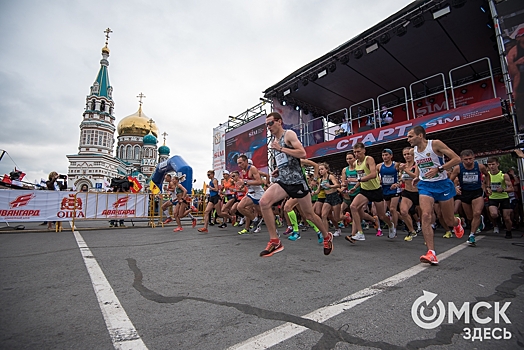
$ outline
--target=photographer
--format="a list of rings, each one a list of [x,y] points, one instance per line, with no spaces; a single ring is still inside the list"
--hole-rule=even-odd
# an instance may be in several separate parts
[[[129,192],[130,190],[130,183],[127,178],[113,178],[111,181],[110,188],[111,186],[111,192]],[[124,220],[120,219],[117,224],[117,220],[110,220],[110,227],[125,227]]]
[[[59,175],[56,171],[52,171],[49,175],[48,177],[48,181],[46,181],[46,186],[48,190],[52,190],[57,191],[66,190],[67,188],[67,176],[65,175]],[[58,227],[56,227],[61,229],[61,223],[59,222],[47,222],[48,227],[48,231],[53,229],[52,224],[56,223]]]

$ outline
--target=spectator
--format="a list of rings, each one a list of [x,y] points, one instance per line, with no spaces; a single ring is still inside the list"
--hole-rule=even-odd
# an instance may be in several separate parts
[[[87,184],[83,184],[81,187],[80,192],[88,192],[89,189]]]
[[[393,121],[393,114],[391,111],[390,112],[386,106],[382,106],[379,118],[382,127],[383,126],[388,125],[392,123]]]

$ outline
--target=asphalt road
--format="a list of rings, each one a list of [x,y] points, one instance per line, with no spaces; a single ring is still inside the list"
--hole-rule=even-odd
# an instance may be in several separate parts
[[[186,226],[183,232],[172,233],[173,226],[150,228],[143,223],[131,228],[108,229],[104,221],[97,230],[90,230],[78,223],[76,236],[70,229],[58,232],[33,231],[39,227],[35,223],[19,231],[0,231],[0,288],[1,294],[0,349],[229,349],[252,349],[270,347],[274,349],[402,349],[408,348],[447,349],[514,349],[524,347],[524,239],[518,231],[512,241],[486,232],[475,247],[467,247],[466,235],[461,239],[444,239],[440,230],[435,235],[439,267],[419,264],[418,259],[425,251],[422,236],[406,243],[402,238],[377,237],[368,229],[365,241],[352,245],[340,237],[335,238],[334,252],[326,257],[312,230],[303,233],[302,238],[295,242],[284,240],[285,250],[269,258],[258,257],[269,239],[266,232],[239,236],[236,228],[219,229],[215,225],[206,235]],[[465,314],[448,322],[450,302],[459,309],[468,301],[471,318],[466,323]],[[411,316],[414,303],[416,317],[424,324],[437,323],[431,330],[419,327]],[[424,291],[437,294],[428,306],[424,301]],[[79,249],[82,238],[87,246]],[[472,341],[465,328],[471,329]],[[443,321],[437,317],[445,313]]]

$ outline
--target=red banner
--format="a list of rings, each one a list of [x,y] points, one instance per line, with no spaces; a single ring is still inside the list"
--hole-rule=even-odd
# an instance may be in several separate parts
[[[480,102],[473,105],[469,105],[451,110],[432,114],[424,117],[408,120],[388,126],[363,132],[308,147],[306,146],[307,158],[315,158],[337,153],[351,150],[357,142],[361,142],[368,146],[372,146],[385,143],[397,141],[407,137],[407,132],[413,127],[419,125],[425,128],[427,133],[431,133],[443,130],[481,122],[488,120],[502,117],[502,112],[501,103],[499,98],[495,98],[490,100]]]

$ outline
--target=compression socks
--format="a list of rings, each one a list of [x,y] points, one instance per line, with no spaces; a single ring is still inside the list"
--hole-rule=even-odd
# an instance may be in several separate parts
[[[315,232],[319,232],[319,229],[318,228],[312,221],[308,220],[307,221],[312,228],[313,228]]]
[[[292,224],[294,233],[295,232],[298,232],[298,223],[296,215],[296,214],[293,209],[292,211],[291,211],[287,213]]]

